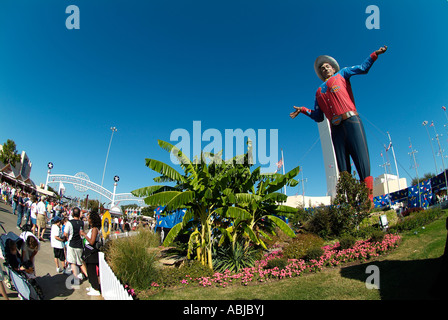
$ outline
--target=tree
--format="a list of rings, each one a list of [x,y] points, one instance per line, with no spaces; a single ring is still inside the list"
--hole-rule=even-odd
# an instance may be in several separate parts
[[[194,229],[190,232],[188,255],[195,249],[198,260],[203,264],[213,269],[212,258],[212,234],[214,221],[218,216],[217,210],[228,203],[227,197],[234,192],[228,186],[233,184],[227,172],[232,168],[223,162],[214,161],[214,155],[201,153],[200,158],[192,162],[176,147],[159,139],[158,144],[164,149],[174,155],[179,161],[184,173],[180,173],[170,166],[155,159],[146,159],[146,166],[162,175],[155,178],[154,182],[173,182],[175,186],[161,185],[151,186],[131,191],[136,196],[145,198],[146,205],[165,206],[165,211],[173,211],[179,209],[187,209],[182,222],[174,226],[165,238],[164,245],[169,245],[188,224]],[[237,218],[242,212],[236,208],[219,212],[227,217]]]
[[[312,216],[305,224],[306,229],[324,238],[330,238],[337,237],[356,228],[364,218],[368,216],[371,206],[371,202],[368,196],[368,190],[364,183],[357,180],[349,172],[341,172],[336,188],[336,195],[330,206],[322,206],[315,209]]]
[[[336,188],[336,196],[333,203],[335,218],[333,223],[338,235],[345,231],[350,230],[358,226],[363,219],[368,216],[372,204],[368,196],[369,191],[364,183],[356,179],[349,172],[341,172]]]
[[[15,141],[8,139],[6,143],[4,144],[3,145],[2,149],[0,152],[0,161],[4,163],[5,164],[10,164],[10,165],[15,167],[16,163],[21,161],[21,156],[17,153]]]
[[[251,243],[259,245],[267,249],[263,239],[270,239],[269,234],[275,234],[275,227],[279,228],[286,234],[291,237],[295,236],[294,231],[277,215],[297,213],[297,209],[289,206],[281,205],[288,197],[284,194],[276,192],[281,189],[286,185],[295,186],[299,183],[293,179],[300,171],[299,166],[293,169],[284,175],[276,173],[274,174],[260,174],[260,166],[250,174],[243,185],[247,191],[244,193],[239,193],[235,194],[235,205],[243,209],[249,215],[250,219],[240,219],[233,221],[233,225],[222,231],[232,243],[233,249],[239,239],[245,239],[246,247]]]
[[[203,264],[213,269],[212,257],[213,247],[213,238],[219,238],[219,231],[234,239],[239,236],[243,236],[258,244],[259,240],[257,232],[261,233],[261,218],[265,217],[267,223],[278,224],[286,230],[282,220],[272,215],[287,209],[274,205],[274,201],[285,200],[283,196],[273,195],[268,197],[267,193],[273,193],[288,183],[293,183],[292,178],[297,169],[286,175],[262,176],[258,167],[251,175],[249,158],[253,155],[250,140],[247,153],[225,161],[221,158],[222,152],[215,154],[201,152],[200,157],[191,162],[179,149],[166,142],[159,140],[159,145],[177,158],[184,173],[180,173],[165,163],[152,159],[146,159],[146,166],[162,175],[155,178],[154,182],[173,182],[175,186],[159,185],[146,187],[131,191],[136,196],[145,197],[145,204],[156,206],[163,205],[166,211],[173,211],[179,209],[187,209],[182,222],[174,226],[165,238],[164,245],[169,245],[182,230],[189,229],[188,257],[196,248],[196,257]],[[253,186],[260,181],[257,189]]]
[[[413,178],[411,182],[411,186],[417,185],[419,182],[435,177],[436,175],[432,173],[425,173],[423,177],[424,178],[416,178],[418,177]]]

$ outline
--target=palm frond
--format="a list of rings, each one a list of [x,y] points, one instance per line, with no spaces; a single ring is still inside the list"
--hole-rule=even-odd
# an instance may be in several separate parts
[[[172,191],[177,190],[174,188],[169,186],[165,186],[161,185],[163,186],[150,186],[137,189],[133,191],[131,191],[132,194],[137,197],[146,197],[154,194],[159,192],[168,191]]]
[[[165,238],[163,244],[165,246],[170,246],[177,236],[182,229],[182,223],[179,223],[174,226],[173,226]]]
[[[294,231],[290,228],[288,224],[281,219],[275,216],[271,215],[266,215],[265,218],[271,221],[278,227],[286,234],[291,237],[295,237],[295,235]]]
[[[145,159],[146,165],[149,168],[173,180],[173,181],[184,182],[185,180],[183,176],[173,168],[170,166],[160,161],[153,159]]]

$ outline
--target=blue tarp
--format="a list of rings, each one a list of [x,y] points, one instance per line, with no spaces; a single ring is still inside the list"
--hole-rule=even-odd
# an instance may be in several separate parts
[[[177,210],[172,212],[171,214],[166,216],[162,216],[160,213],[165,209],[165,206],[160,206],[155,209],[156,216],[156,226],[154,231],[156,231],[157,227],[161,227],[170,229],[177,224],[181,222],[186,212],[186,209]]]
[[[161,213],[165,208],[165,206],[160,206],[155,209],[156,222],[156,226],[154,231],[156,231],[157,227],[161,227],[170,229],[180,222],[182,222],[184,216],[186,212],[186,209],[177,210],[171,213],[170,215],[162,216]],[[275,216],[281,219],[287,223],[289,223],[289,219],[283,216],[279,216]]]
[[[420,182],[419,184],[394,192],[389,195],[384,195],[378,196],[373,199],[375,207],[381,207],[389,205],[391,203],[392,205],[399,202],[407,201],[407,205],[409,208],[418,207],[428,208],[432,204],[434,196],[434,192],[438,191],[446,186],[445,183],[445,176],[443,172],[437,176]],[[420,200],[419,197],[419,191],[420,193]]]

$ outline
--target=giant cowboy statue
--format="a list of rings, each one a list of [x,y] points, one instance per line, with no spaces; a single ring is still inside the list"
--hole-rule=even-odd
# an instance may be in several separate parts
[[[364,181],[369,191],[369,198],[373,202],[373,178],[370,174],[370,162],[368,148],[364,128],[356,108],[350,82],[350,78],[354,75],[367,74],[369,70],[380,54],[386,53],[387,46],[384,46],[372,53],[362,64],[341,69],[335,59],[326,55],[319,56],[314,63],[314,68],[317,75],[323,82],[317,90],[315,100],[314,111],[304,107],[293,106],[296,110],[290,113],[290,116],[293,120],[299,113],[303,113],[315,121],[320,122],[324,120],[324,115],[329,120],[331,129],[331,137],[337,161],[339,172],[347,171],[351,173],[350,157],[352,158],[358,173],[361,181]]]

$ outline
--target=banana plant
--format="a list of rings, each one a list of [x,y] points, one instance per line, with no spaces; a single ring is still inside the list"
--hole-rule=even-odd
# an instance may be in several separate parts
[[[286,201],[287,195],[275,191],[282,189],[285,185],[293,187],[299,183],[293,178],[300,172],[300,167],[296,167],[284,175],[280,174],[261,174],[258,166],[247,179],[246,186],[247,192],[235,194],[235,205],[250,218],[235,220],[233,225],[221,231],[232,244],[233,247],[241,238],[246,238],[246,246],[252,243],[259,245],[267,249],[263,239],[270,239],[270,235],[275,234],[275,227],[277,227],[290,237],[295,237],[294,231],[278,216],[287,213],[297,213],[297,209],[292,207],[280,204]]]
[[[261,239],[268,236],[265,232],[272,233],[273,226],[277,226],[291,237],[295,235],[286,223],[274,215],[286,212],[296,212],[297,209],[278,204],[286,200],[286,195],[276,192],[286,185],[295,186],[298,182],[293,179],[299,172],[298,166],[284,175],[278,174],[264,175],[260,173],[260,167],[251,172],[251,165],[252,144],[248,141],[248,152],[225,161],[222,158],[222,154],[201,153],[200,157],[191,161],[176,147],[167,142],[159,140],[158,145],[173,155],[179,160],[180,166],[184,172],[180,173],[169,165],[154,159],[145,159],[147,167],[161,175],[154,179],[156,183],[171,182],[175,186],[161,185],[150,186],[131,191],[135,196],[144,197],[146,205],[165,206],[165,211],[172,211],[178,209],[186,209],[183,220],[172,228],[166,237],[163,244],[168,247],[180,233],[188,228],[190,234],[188,246],[188,257],[196,250],[196,258],[203,264],[213,269],[212,257],[213,253],[213,245],[212,236],[219,237],[219,232],[234,245],[239,238],[244,237],[247,244],[251,242],[267,247]],[[232,226],[223,227],[225,221]]]
[[[150,186],[131,191],[135,196],[144,197],[146,205],[165,206],[166,212],[178,209],[186,209],[183,221],[172,228],[166,237],[163,244],[166,246],[171,244],[177,236],[189,223],[194,226],[189,238],[189,256],[195,248],[197,259],[203,264],[213,269],[212,258],[212,233],[215,227],[217,219],[224,217],[232,219],[244,218],[245,212],[237,208],[230,208],[234,200],[234,186],[238,185],[234,177],[239,173],[235,169],[238,158],[234,158],[229,161],[217,161],[217,155],[201,153],[200,158],[191,161],[176,147],[167,142],[159,140],[157,144],[177,158],[184,173],[182,174],[170,166],[160,161],[152,159],[146,159],[146,166],[162,175],[154,179],[158,182],[174,182],[175,186],[161,185]]]

